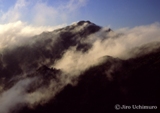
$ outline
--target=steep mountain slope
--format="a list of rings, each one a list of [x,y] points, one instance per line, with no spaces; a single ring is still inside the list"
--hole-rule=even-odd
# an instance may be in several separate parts
[[[158,106],[159,104],[160,57],[160,42],[154,42],[129,49],[124,49],[127,51],[122,51],[122,55],[117,54],[121,48],[116,50],[115,54],[108,54],[108,53],[113,53],[114,47],[117,46],[115,42],[123,35],[116,34],[110,29],[105,29],[89,21],[81,21],[75,24],[50,32],[45,32],[39,35],[32,37],[32,40],[28,40],[25,44],[18,46],[7,48],[1,52],[0,61],[0,113],[46,113],[92,113],[115,112],[115,104],[132,106],[130,105]],[[105,48],[109,46],[110,50]],[[156,111],[154,108],[152,112]],[[127,55],[127,57],[122,57]],[[135,109],[130,109],[131,111]]]
[[[80,76],[78,84],[75,87],[69,84],[53,99],[47,104],[43,105],[44,106],[39,106],[34,109],[29,110],[28,108],[23,109],[20,113],[45,113],[43,112],[52,113],[52,112],[59,113],[65,112],[66,113],[81,113],[85,112],[94,113],[110,112],[114,112],[115,110],[114,106],[117,104],[124,105],[148,105],[152,106],[155,105],[159,105],[159,89],[160,83],[159,85],[160,65],[160,48],[156,52],[141,56],[141,57],[124,60],[116,59],[108,56],[106,61],[100,65],[92,67],[86,71]],[[129,111],[134,111],[133,109]]]
[[[87,51],[91,46],[90,44],[84,43],[81,41],[91,34],[96,32],[100,30],[102,28],[101,27],[94,24],[89,21],[81,21],[77,23],[77,24],[65,27],[66,28],[59,29],[52,32],[45,32],[39,35],[33,37],[32,40],[28,40],[24,45],[12,48],[8,48],[6,49],[1,53],[0,62],[2,62],[0,66],[0,76],[6,80],[7,79],[11,77],[25,73],[29,71],[35,70],[41,65],[50,65],[51,62],[53,65],[55,60],[60,58],[67,49],[75,45],[77,50]]]

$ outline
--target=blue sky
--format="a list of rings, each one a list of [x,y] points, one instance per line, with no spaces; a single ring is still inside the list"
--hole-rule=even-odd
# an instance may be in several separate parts
[[[81,20],[89,20],[99,25],[104,26],[110,27],[114,29],[116,29],[124,27],[133,27],[143,25],[151,24],[156,22],[160,22],[160,0],[33,0],[20,0],[0,0],[0,12],[1,10],[0,17],[0,24],[2,24],[16,21],[20,20],[31,24],[40,25],[48,25],[52,26],[62,24],[70,24],[73,22]]]

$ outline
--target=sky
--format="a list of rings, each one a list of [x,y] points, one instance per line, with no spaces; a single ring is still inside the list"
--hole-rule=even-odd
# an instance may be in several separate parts
[[[0,24],[4,24],[12,22],[20,21],[25,22],[32,25],[43,26],[55,26],[64,24],[67,25],[71,24],[72,22],[76,22],[82,20],[89,20],[94,23],[101,26],[113,28],[111,29],[117,29],[127,27],[131,28],[142,25],[147,25],[155,23],[160,21],[160,12],[159,14],[160,8],[160,0],[0,0]]]
[[[100,58],[104,58],[104,56],[111,56],[115,58],[119,58],[124,60],[135,57],[137,55],[146,54],[158,48],[159,48],[160,36],[160,0],[0,0],[0,70],[10,70],[15,62],[14,68],[8,73],[12,75],[12,70],[15,74],[20,70],[22,70],[22,79],[18,74],[17,78],[11,78],[11,81],[16,79],[17,83],[7,90],[3,91],[4,85],[0,86],[0,113],[9,113],[9,110],[15,110],[18,105],[27,105],[35,107],[38,104],[46,102],[64,88],[68,83],[73,84],[76,77],[94,65],[98,65]],[[68,25],[81,20],[89,20],[98,25],[105,27],[110,27],[114,32],[107,33],[105,28],[95,34],[91,34],[85,38],[79,38],[77,34],[76,41],[82,44],[86,44],[93,45],[91,49],[85,53],[82,51],[77,51],[77,45],[68,47],[60,60],[55,61],[54,57],[49,58],[47,53],[53,54],[53,50],[57,51],[53,43],[60,43],[60,48],[62,40],[61,40],[59,32],[54,32],[47,35],[39,35],[38,38],[32,37],[46,31],[52,31],[55,29]],[[58,76],[57,82],[54,80],[49,83],[49,87],[40,87],[32,93],[25,92],[32,83],[36,81],[42,81],[33,77],[27,79],[27,76],[34,70],[33,65],[37,69],[43,64],[57,69],[61,69],[65,76]],[[71,32],[75,33],[86,27],[86,23],[82,26],[80,26],[75,29],[71,30]],[[107,77],[112,79],[111,73],[113,72],[114,67],[111,67],[107,73]],[[147,50],[145,51],[138,47],[143,47]],[[57,63],[52,64],[52,60]],[[121,34],[117,33],[118,29]]]

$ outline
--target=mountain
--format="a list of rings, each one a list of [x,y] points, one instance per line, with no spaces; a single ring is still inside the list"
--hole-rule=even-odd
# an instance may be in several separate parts
[[[93,113],[114,112],[115,108],[114,107],[117,103],[121,105],[144,105],[148,106],[159,105],[159,93],[158,88],[159,90],[160,60],[160,48],[157,52],[145,55],[138,58],[135,58],[123,61],[124,60],[115,59],[111,57],[107,61],[100,65],[91,68],[86,71],[80,76],[78,84],[75,86],[68,84],[62,91],[57,94],[55,98],[50,100],[50,102],[44,105],[40,105],[35,108],[37,109],[30,109],[26,108],[20,113],[45,113],[43,112],[52,113],[52,112],[59,113],[65,112],[68,113],[81,113],[86,112]],[[112,78],[106,76],[107,71],[110,71],[110,68],[114,65],[113,71],[107,74],[112,74]]]
[[[154,43],[135,48],[129,51],[134,55],[126,59],[117,56],[117,57],[106,55],[99,55],[100,53],[93,54],[97,40],[101,42],[100,47],[103,46],[103,42],[117,38],[119,38],[119,34],[112,37],[108,37],[115,33],[110,29],[105,29],[89,21],[81,21],[69,26],[49,32],[43,32],[42,34],[32,37],[32,40],[28,40],[24,45],[6,49],[1,53],[0,60],[0,107],[0,112],[13,113],[86,113],[94,113],[115,112],[115,104],[132,106],[133,105],[150,106],[154,107],[159,105],[159,97],[160,53],[160,43]],[[153,113],[157,109],[152,109]],[[135,111],[134,109],[130,109],[130,111]],[[149,48],[153,48],[150,52]]]
[[[24,73],[24,71],[32,71],[31,68],[33,68],[33,70],[37,69],[39,66],[45,64],[46,66],[45,62],[46,58],[51,60],[50,62],[54,63],[55,60],[61,58],[64,52],[69,48],[75,45],[77,50],[87,51],[91,46],[90,44],[84,43],[82,42],[83,38],[85,38],[89,35],[98,31],[102,28],[89,21],[81,21],[74,25],[68,26],[64,28],[56,30],[52,32],[43,32],[42,34],[32,37],[32,40],[28,40],[28,42],[22,46],[15,47],[14,49],[10,48],[7,48],[7,49],[3,51],[3,55],[1,55],[4,63],[6,65],[4,69],[3,67],[5,66],[0,65],[0,75],[5,78],[3,79],[8,79],[9,76],[15,76]],[[24,66],[19,66],[22,65]]]

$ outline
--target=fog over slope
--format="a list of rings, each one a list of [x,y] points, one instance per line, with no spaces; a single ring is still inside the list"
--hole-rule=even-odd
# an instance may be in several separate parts
[[[53,27],[43,28],[24,27],[23,23],[19,22],[14,24],[16,26],[11,29],[9,24],[1,26],[6,28],[6,30],[1,30],[0,34],[1,38],[0,47],[0,113],[48,113],[52,112],[59,113],[65,112],[70,113],[96,112],[98,113],[106,111],[114,111],[114,104],[133,104],[154,105],[158,105],[158,96],[160,68],[160,24],[156,23],[149,25],[132,28],[125,28],[115,31],[114,31],[109,28],[104,28],[89,21],[81,21],[68,26],[52,31]],[[40,34],[43,30],[48,30]]]

